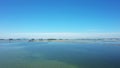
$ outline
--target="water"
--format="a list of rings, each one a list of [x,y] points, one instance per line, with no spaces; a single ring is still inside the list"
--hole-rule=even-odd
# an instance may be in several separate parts
[[[100,42],[92,43],[88,42],[90,43],[69,42],[7,42],[1,42],[0,45],[0,68],[120,68],[120,43],[104,43]]]

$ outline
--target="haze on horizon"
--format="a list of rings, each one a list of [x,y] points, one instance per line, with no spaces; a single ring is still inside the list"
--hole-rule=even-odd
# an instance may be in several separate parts
[[[92,38],[101,37],[99,38],[105,37],[109,37],[114,38],[112,37],[119,38],[120,36],[120,1],[118,0],[0,0],[0,38],[33,38],[31,37],[38,38],[42,38],[40,37],[47,38],[88,38]],[[20,34],[23,33],[25,34]],[[48,34],[43,34],[46,33]]]
[[[0,34],[0,38],[3,39],[11,39],[9,38],[18,39],[33,39],[31,38],[38,39],[51,39],[49,38],[58,39],[90,39],[105,38],[120,38],[120,33],[12,33],[10,34]]]

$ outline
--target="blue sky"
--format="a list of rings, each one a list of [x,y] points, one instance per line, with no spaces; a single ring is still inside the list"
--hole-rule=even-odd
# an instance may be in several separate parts
[[[59,33],[63,32],[78,33],[90,33],[88,32],[103,33],[111,32],[113,33],[120,32],[120,0],[0,0],[0,33],[32,33],[37,32],[42,33],[46,32],[51,33]]]

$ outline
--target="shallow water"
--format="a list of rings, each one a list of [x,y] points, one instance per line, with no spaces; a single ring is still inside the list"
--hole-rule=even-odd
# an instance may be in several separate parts
[[[103,42],[95,43],[82,43],[74,42],[76,43],[64,42],[9,42],[11,43],[2,42],[4,43],[0,43],[0,68],[120,68],[120,43],[101,43]]]

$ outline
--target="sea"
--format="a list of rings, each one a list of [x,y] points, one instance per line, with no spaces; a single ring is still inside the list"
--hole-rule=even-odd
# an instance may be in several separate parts
[[[11,42],[13,41],[7,42],[9,41],[0,42],[0,68],[120,68],[120,42],[97,42],[93,41],[87,42],[72,40],[71,42],[61,41],[63,42],[57,41],[53,41],[37,42],[19,41]]]

